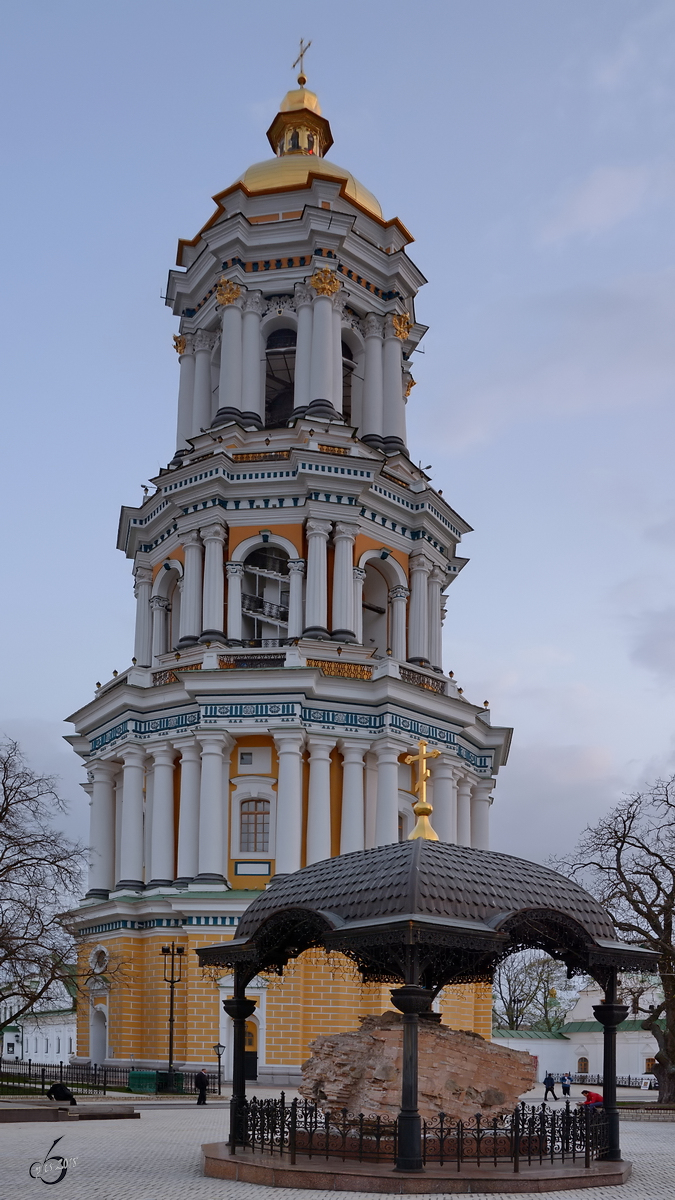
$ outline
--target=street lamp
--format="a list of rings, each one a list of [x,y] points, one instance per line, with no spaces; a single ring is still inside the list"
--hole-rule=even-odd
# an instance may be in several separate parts
[[[223,1044],[219,1042],[212,1048],[217,1055],[218,1059],[218,1094],[221,1095],[221,1062],[222,1056],[226,1048]]]
[[[173,1063],[174,1047],[174,1018],[175,986],[182,980],[182,958],[184,954],[184,946],[178,946],[173,942],[169,945],[163,945],[160,952],[163,957],[164,975],[164,981],[170,984],[169,1044],[168,1083],[167,1091],[174,1092],[174,1067]]]

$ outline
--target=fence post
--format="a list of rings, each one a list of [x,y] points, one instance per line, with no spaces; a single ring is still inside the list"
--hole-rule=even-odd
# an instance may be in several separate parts
[[[291,1107],[291,1114],[289,1138],[290,1159],[291,1165],[295,1165],[296,1159],[296,1144],[297,1122],[297,1109],[298,1101],[296,1097],[292,1102]]]
[[[514,1143],[514,1173],[519,1173],[520,1167],[520,1109],[518,1106],[514,1113],[513,1123]]]
[[[590,1143],[590,1106],[587,1105],[584,1110],[584,1114],[585,1118],[584,1125],[585,1132],[584,1136],[585,1146],[585,1168],[589,1169],[591,1164]]]
[[[46,1067],[42,1066],[41,1071],[41,1092],[43,1096],[45,1093],[45,1068]]]
[[[106,1095],[107,1093],[107,1068],[103,1067],[103,1094]]]

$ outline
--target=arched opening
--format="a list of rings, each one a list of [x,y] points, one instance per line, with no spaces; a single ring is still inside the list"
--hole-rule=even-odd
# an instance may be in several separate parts
[[[107,1025],[106,1014],[100,1006],[94,1010],[91,1021],[90,1032],[90,1058],[92,1063],[102,1064],[105,1060],[107,1056]]]
[[[342,414],[347,424],[351,424],[352,410],[352,375],[355,369],[356,365],[353,354],[348,344],[343,340],[341,344],[342,358],[342,381],[343,385],[342,404]]]
[[[363,645],[368,649],[373,649],[378,656],[385,657],[388,645],[388,623],[387,619],[388,603],[388,584],[384,576],[372,562],[367,562],[365,568],[366,576],[364,581],[362,602],[363,612]]]
[[[278,644],[279,639],[286,638],[288,629],[289,581],[288,552],[276,546],[264,545],[251,551],[244,560],[244,574],[242,582],[242,633],[244,642],[262,640],[263,644]]]
[[[589,1070],[589,1062],[588,1058],[584,1056],[579,1056],[577,1063],[577,1074],[588,1074]]]
[[[265,407],[265,427],[276,427],[285,425],[292,415],[294,404],[295,364],[297,335],[295,330],[290,328],[275,329],[268,337],[266,344]]]
[[[256,798],[242,801],[240,813],[240,848],[242,853],[265,853],[269,852],[270,828],[270,804],[268,800]]]

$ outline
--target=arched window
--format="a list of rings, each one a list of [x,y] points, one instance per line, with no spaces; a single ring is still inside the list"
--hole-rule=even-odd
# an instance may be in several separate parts
[[[589,1062],[587,1057],[582,1056],[578,1058],[577,1067],[577,1074],[588,1074],[589,1068]]]
[[[290,140],[290,144],[289,148],[291,151],[300,149],[299,133],[298,130],[293,130]]]
[[[263,853],[269,851],[270,802],[262,799],[252,799],[241,802],[240,814],[240,847],[242,853]]]
[[[261,641],[265,644],[276,644],[288,634],[289,577],[288,553],[279,547],[267,545],[253,550],[244,560],[244,574],[242,582],[243,641]]]
[[[275,427],[284,426],[292,415],[294,403],[295,362],[297,337],[295,329],[285,328],[273,331],[267,339],[266,348],[265,407],[265,427]]]
[[[645,1059],[645,1067],[644,1074],[654,1074],[655,1061],[656,1061],[654,1057],[650,1057]]]
[[[341,344],[342,356],[342,369],[343,385],[342,408],[343,417],[348,424],[351,422],[352,406],[352,373],[356,366],[352,352],[349,346],[343,340]]]
[[[363,645],[368,649],[374,650],[375,654],[385,658],[388,646],[388,585],[385,578],[372,562],[368,562],[365,567],[366,577],[364,582],[362,603],[363,611]]]

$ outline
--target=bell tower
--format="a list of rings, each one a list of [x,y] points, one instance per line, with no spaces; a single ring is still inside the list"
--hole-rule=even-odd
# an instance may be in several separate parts
[[[77,732],[69,739],[85,763],[91,804],[90,890],[72,919],[86,945],[92,938],[129,963],[130,984],[105,994],[109,1060],[159,1062],[164,1058],[162,992],[154,983],[156,929],[169,925],[189,950],[213,937],[213,924],[231,937],[247,904],[274,876],[329,857],[401,840],[413,832],[415,793],[409,757],[422,739],[432,747],[426,801],[439,839],[487,849],[494,778],[507,756],[511,730],[492,726],[488,707],[470,701],[442,665],[442,631],[447,591],[468,561],[457,552],[469,527],[407,455],[406,413],[414,383],[410,358],[427,330],[414,311],[424,278],[407,253],[412,237],[398,218],[385,219],[377,199],[331,157],[331,128],[301,69],[297,87],[285,96],[267,134],[273,153],[215,196],[215,210],[195,236],[179,241],[176,267],[169,272],[166,300],[178,322],[173,340],[178,362],[176,451],[141,505],[122,508],[117,545],[131,563],[136,601],[135,649],[128,668],[104,683],[71,719]],[[294,1078],[310,1037],[325,1026],[303,972],[279,992],[262,996],[255,1018],[260,1078]],[[192,965],[186,977],[177,1056],[200,1065],[212,1044],[230,1036],[218,998],[227,981],[205,987]],[[489,997],[470,991],[446,1002],[455,1024],[489,1033]],[[349,1028],[360,1005],[371,1003],[344,985],[344,1008],[335,1007],[334,1028]],[[82,1014],[81,1055],[88,1056],[88,1017]]]

